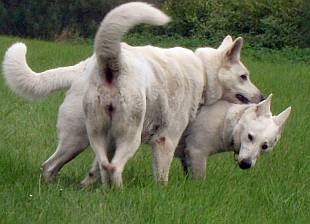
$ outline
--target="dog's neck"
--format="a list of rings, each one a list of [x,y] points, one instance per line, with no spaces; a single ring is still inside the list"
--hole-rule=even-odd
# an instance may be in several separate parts
[[[222,59],[220,53],[217,49],[210,48],[203,56],[202,60],[204,69],[205,83],[204,97],[204,101],[206,105],[210,105],[216,102],[222,98],[223,91],[219,81],[218,78],[218,74],[222,64]]]
[[[241,143],[240,139],[241,127],[242,129],[240,122],[242,119],[242,117],[250,106],[248,105],[244,105],[232,104],[232,106],[228,109],[225,117],[224,122],[222,133],[223,137],[222,136],[223,142],[223,149],[225,149],[225,151],[233,151],[238,152],[240,148]]]

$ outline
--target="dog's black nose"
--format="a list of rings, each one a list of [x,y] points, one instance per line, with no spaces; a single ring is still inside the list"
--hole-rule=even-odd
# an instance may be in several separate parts
[[[239,167],[242,169],[247,169],[251,167],[251,160],[247,159],[243,159],[239,164]]]
[[[260,95],[260,101],[264,101],[266,98],[264,95]]]

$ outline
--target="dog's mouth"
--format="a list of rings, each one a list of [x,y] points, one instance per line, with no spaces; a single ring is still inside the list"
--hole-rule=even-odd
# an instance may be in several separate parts
[[[235,96],[241,103],[246,104],[250,103],[250,100],[244,96],[240,94],[236,94]]]

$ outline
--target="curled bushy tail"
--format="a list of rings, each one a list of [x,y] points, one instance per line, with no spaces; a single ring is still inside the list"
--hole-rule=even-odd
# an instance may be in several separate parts
[[[33,72],[28,65],[26,60],[26,56],[27,48],[25,44],[21,43],[16,43],[11,46],[7,51],[4,58],[3,65],[3,72],[7,85],[11,88],[13,92],[27,99],[33,100],[43,98],[56,91],[70,88],[73,81],[79,77],[83,72],[89,60],[88,59],[77,64],[73,66],[63,67],[58,68],[49,70],[39,73]]]
[[[119,61],[120,47],[120,43],[123,36],[133,27],[139,24],[143,23],[153,25],[164,25],[170,21],[169,17],[159,10],[146,3],[136,2],[132,2],[130,3],[124,4],[114,9],[108,13],[102,22],[96,35],[95,40],[95,52],[97,57],[97,61],[100,67],[104,72],[106,76],[112,75],[111,73],[116,71],[117,74]],[[105,77],[108,79],[110,77]]]

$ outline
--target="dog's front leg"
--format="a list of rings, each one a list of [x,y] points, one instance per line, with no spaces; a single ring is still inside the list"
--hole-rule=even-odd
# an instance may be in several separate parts
[[[191,164],[191,169],[193,177],[193,178],[197,179],[201,179],[206,177],[206,171],[207,161],[207,157],[203,154],[201,150],[193,149],[195,148],[191,148],[187,150],[188,152],[188,156],[190,166]]]
[[[153,163],[154,175],[156,179],[156,181],[161,182],[165,184],[168,182],[169,174],[169,172],[172,160],[174,156],[176,145],[170,138],[166,137],[159,137],[154,141],[152,145],[153,159]]]

